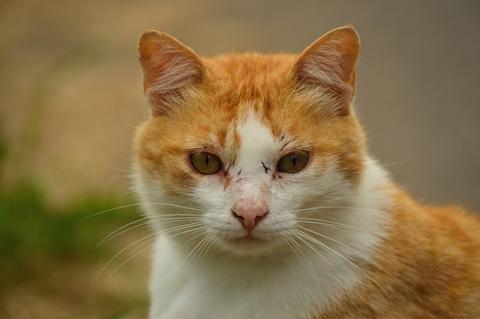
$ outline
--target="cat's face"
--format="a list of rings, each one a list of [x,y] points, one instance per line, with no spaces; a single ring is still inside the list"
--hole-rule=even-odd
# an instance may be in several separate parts
[[[331,31],[304,51],[301,56],[244,54],[201,59],[195,53],[167,35],[154,32],[146,33],[140,41],[139,50],[145,77],[145,90],[152,104],[152,117],[139,128],[136,140],[137,189],[152,221],[159,231],[184,242],[192,242],[204,246],[208,243],[241,254],[257,254],[269,252],[285,245],[295,245],[290,236],[302,222],[323,208],[332,207],[329,211],[348,206],[361,177],[364,158],[363,136],[350,107],[354,86],[354,66],[358,52],[358,39],[355,31],[348,27]],[[315,224],[311,224],[306,226],[315,232]]]

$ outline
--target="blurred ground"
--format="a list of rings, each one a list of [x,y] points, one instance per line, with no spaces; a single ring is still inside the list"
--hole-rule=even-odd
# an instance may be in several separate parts
[[[97,250],[96,245],[106,234],[140,216],[135,209],[123,209],[89,219],[84,217],[98,211],[134,202],[128,182],[131,138],[135,127],[146,115],[146,104],[142,95],[141,74],[136,59],[136,41],[144,30],[152,28],[170,33],[202,54],[209,55],[233,51],[298,52],[324,32],[336,26],[352,23],[358,28],[364,43],[358,71],[357,109],[369,134],[372,152],[388,167],[397,181],[422,200],[441,204],[455,202],[480,211],[479,89],[478,84],[480,45],[477,34],[480,29],[480,5],[478,1],[295,1],[145,1],[68,1],[0,0],[0,189],[0,243],[2,263],[0,278],[0,318],[133,318],[145,315],[148,252],[134,258],[102,284],[90,284],[108,260],[131,243],[148,234],[147,228],[124,233]]]

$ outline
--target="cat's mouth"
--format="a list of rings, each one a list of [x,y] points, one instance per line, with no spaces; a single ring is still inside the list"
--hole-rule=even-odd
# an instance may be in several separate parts
[[[226,249],[239,255],[260,255],[272,252],[283,241],[276,239],[270,238],[266,238],[260,235],[252,234],[245,234],[240,236],[232,237],[223,237],[223,240],[220,241],[221,245]]]
[[[253,235],[251,233],[247,233],[246,235],[238,237],[232,238],[226,240],[232,243],[240,243],[238,244],[247,243],[265,243],[266,241],[266,240]]]
[[[242,254],[255,254],[264,252],[270,250],[276,244],[270,239],[261,237],[251,233],[247,233],[247,234],[236,237],[224,238],[224,242],[226,246],[238,253]]]

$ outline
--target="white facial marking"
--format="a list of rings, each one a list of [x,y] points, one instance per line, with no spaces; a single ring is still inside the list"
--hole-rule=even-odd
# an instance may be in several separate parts
[[[237,129],[240,139],[240,147],[237,159],[236,167],[243,170],[241,172],[248,172],[254,174],[261,172],[265,172],[262,162],[266,165],[271,166],[273,158],[279,148],[270,130],[263,125],[254,112],[250,110],[247,114],[245,119],[239,123]]]
[[[245,118],[241,118],[237,124],[237,130],[240,141],[240,147],[237,156],[237,160],[233,168],[232,172],[237,172],[239,176],[231,187],[232,197],[232,213],[239,221],[242,226],[250,232],[258,225],[257,221],[263,220],[269,211],[268,198],[271,186],[272,172],[270,167],[273,166],[273,158],[278,150],[278,146],[275,142],[274,138],[270,131],[260,121],[255,113],[251,110],[247,113]]]

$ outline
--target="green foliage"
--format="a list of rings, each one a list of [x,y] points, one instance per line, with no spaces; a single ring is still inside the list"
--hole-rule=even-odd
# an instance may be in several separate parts
[[[23,182],[14,186],[3,183],[0,188],[0,317],[5,318],[5,300],[15,300],[18,286],[42,304],[46,304],[45,309],[60,304],[65,306],[79,318],[124,319],[142,316],[147,312],[147,303],[144,295],[139,296],[120,292],[113,292],[98,284],[91,290],[81,290],[67,281],[63,286],[49,279],[54,274],[69,274],[70,269],[75,269],[73,275],[78,283],[93,281],[92,265],[98,265],[99,269],[114,255],[118,252],[118,242],[113,241],[97,247],[98,243],[109,233],[139,217],[137,207],[119,208],[132,199],[119,199],[113,196],[104,195],[84,196],[64,207],[52,206],[39,187],[31,182]],[[0,173],[7,154],[7,148],[0,135]],[[120,279],[121,284],[129,284],[130,276]],[[100,301],[90,304],[89,298],[93,296]],[[125,243],[125,238],[118,237]],[[135,273],[131,280],[136,280]]]
[[[106,255],[106,247],[96,247],[99,241],[112,230],[128,222],[137,215],[133,214],[131,210],[125,209],[92,216],[94,213],[119,206],[117,201],[113,198],[85,198],[74,203],[65,208],[53,208],[48,205],[40,190],[28,182],[9,190],[0,190],[0,257],[2,261],[0,265],[0,274],[16,273],[26,273],[32,270],[32,265],[48,264],[52,260],[61,260],[89,262]]]

